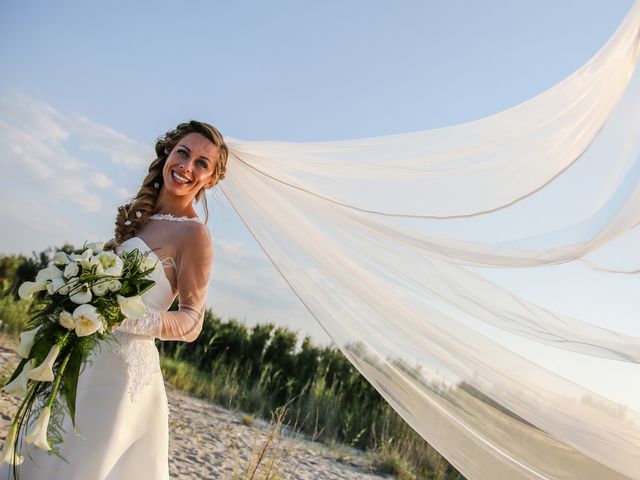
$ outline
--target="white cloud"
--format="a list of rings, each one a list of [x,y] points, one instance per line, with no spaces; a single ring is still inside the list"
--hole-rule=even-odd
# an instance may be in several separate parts
[[[103,189],[112,186],[113,183],[109,177],[103,173],[99,172],[94,172],[91,176],[91,180],[94,185],[98,187]]]
[[[116,190],[117,196],[121,201],[125,201],[133,197],[134,195],[135,194],[123,187],[117,187]]]
[[[107,127],[93,123],[79,115],[65,115],[43,102],[21,95],[5,95],[0,98],[0,150],[8,153],[0,157],[0,166],[3,172],[2,181],[7,187],[21,185],[37,192],[36,197],[50,205],[76,205],[81,211],[91,213],[111,211],[104,205],[119,204],[129,191],[121,185],[112,190],[113,180],[109,173],[125,168],[130,169],[138,168],[154,156],[149,146],[133,141],[121,133]],[[96,189],[106,190],[99,194]]]
[[[3,235],[0,245],[3,252],[26,252],[45,248],[57,238],[84,240],[97,240],[111,235],[116,208],[129,194],[128,185],[114,187],[114,175],[123,170],[122,155],[126,156],[133,161],[127,164],[131,168],[152,157],[152,149],[128,138],[120,133],[76,115],[64,115],[46,103],[21,95],[0,95],[0,152],[0,167],[3,173],[0,177],[0,188],[3,193],[0,215],[4,225],[9,221],[15,226],[10,234]],[[25,221],[22,216],[28,209],[29,215]],[[97,237],[95,232],[107,232]]]
[[[113,129],[106,126],[94,123],[79,115],[67,116],[67,120],[73,131],[80,138],[80,147],[89,151],[95,151],[104,153],[108,155],[112,163],[128,169],[136,169],[148,165],[151,159],[155,158],[153,150],[150,146],[139,143],[127,137],[123,134]]]
[[[65,125],[65,119],[52,107],[45,103],[23,95],[6,95],[0,98],[0,114],[6,121],[12,125],[20,128],[30,135],[37,136],[41,141],[54,144],[63,142],[71,135]]]
[[[38,202],[29,195],[18,198],[7,195],[3,190],[0,194],[0,204],[2,208],[0,212],[0,218],[3,228],[2,239],[0,243],[0,253],[19,253],[28,254],[32,251],[40,251],[50,246],[60,246],[67,242],[78,246],[87,239],[98,239],[103,238],[95,231],[83,225],[77,225],[72,217],[67,217],[47,207],[46,203]]]

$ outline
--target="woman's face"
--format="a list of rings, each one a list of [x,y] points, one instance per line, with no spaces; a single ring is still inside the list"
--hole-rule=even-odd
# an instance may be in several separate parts
[[[214,179],[213,175],[219,154],[219,149],[215,144],[199,133],[190,133],[183,137],[170,152],[165,163],[163,170],[164,189],[169,193],[175,196],[189,196],[193,198],[203,187],[208,188],[214,185]]]

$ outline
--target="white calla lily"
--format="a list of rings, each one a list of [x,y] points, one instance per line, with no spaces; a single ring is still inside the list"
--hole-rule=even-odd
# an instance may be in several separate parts
[[[97,310],[93,305],[81,305],[74,310],[73,317],[75,324],[75,331],[77,336],[81,337],[90,335],[98,331],[104,331],[104,325],[101,317]]]
[[[71,289],[71,285],[68,283],[66,283],[58,289],[57,292],[62,295],[68,295]]]
[[[84,268],[90,268],[92,264],[93,258],[93,250],[89,248],[84,250],[82,254],[73,254],[69,256],[70,259],[77,262]]]
[[[60,266],[68,264],[70,260],[67,254],[63,251],[59,251],[57,252],[56,252],[53,258],[53,263]]]
[[[20,374],[11,382],[5,385],[2,389],[2,391],[18,396],[24,397],[27,393],[28,379],[29,381],[28,374],[33,368],[33,360],[28,360],[24,365]]]
[[[77,304],[85,304],[91,301],[92,297],[91,290],[88,283],[83,284],[78,286],[74,286],[70,293],[71,293],[69,297],[71,301]]]
[[[140,295],[129,297],[125,297],[117,294],[117,300],[121,310],[124,315],[128,318],[135,319],[143,317],[146,313],[146,308],[144,304]]]
[[[7,463],[11,465],[20,465],[23,461],[23,457],[19,455],[15,455],[15,444],[17,433],[17,424],[12,424],[8,431],[7,436],[4,443],[1,456],[2,463]]]
[[[75,328],[75,321],[73,316],[70,312],[66,311],[63,310],[59,315],[59,323],[64,327],[70,330],[74,330]]]
[[[20,332],[20,343],[15,350],[18,355],[23,358],[28,358],[33,344],[35,336],[40,328],[40,326],[35,328],[27,331]]]
[[[30,431],[25,437],[25,442],[33,445],[47,451],[51,450],[47,437],[47,431],[51,412],[50,407],[44,407]]]
[[[22,283],[18,291],[19,297],[24,300],[31,300],[34,294],[40,291],[47,290],[47,281],[40,281],[32,282],[28,281]]]
[[[159,264],[159,261],[157,257],[148,254],[144,256],[143,260],[140,265],[139,269],[140,271],[144,271],[150,269],[157,269]]]
[[[39,271],[36,276],[36,282],[42,282],[54,279],[55,278],[62,278],[62,271],[54,265],[51,265]]]
[[[34,368],[28,372],[28,378],[33,380],[45,382],[50,382],[54,380],[54,376],[52,368],[57,357],[60,352],[60,348],[57,344],[51,347],[50,351],[44,361],[38,366]]]
[[[104,247],[104,242],[91,242],[86,245],[87,248],[92,250],[93,253],[99,253],[103,251]]]
[[[110,251],[103,251],[96,256],[97,264],[97,273],[107,275],[118,277],[122,275],[124,264],[123,260],[119,256],[114,253]]]
[[[47,283],[47,290],[50,295],[55,293],[60,294],[68,294],[69,289],[66,285],[64,278],[55,278]]]
[[[71,278],[77,276],[79,272],[80,268],[78,263],[74,261],[71,261],[71,262],[67,264],[65,268],[63,273],[64,277],[69,278]]]

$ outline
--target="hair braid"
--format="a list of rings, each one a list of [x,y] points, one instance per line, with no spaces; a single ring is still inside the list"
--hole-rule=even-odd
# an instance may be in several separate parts
[[[148,173],[139,191],[132,201],[119,207],[116,219],[115,238],[117,245],[134,236],[138,228],[142,226],[155,211],[155,204],[158,197],[162,180],[162,171],[166,158],[158,158],[152,162],[148,169]]]
[[[175,129],[171,130],[157,140],[155,145],[156,159],[150,164],[147,175],[144,180],[140,189],[134,198],[128,203],[119,207],[115,223],[115,244],[117,245],[134,236],[139,228],[143,226],[150,216],[155,213],[156,203],[163,184],[163,169],[168,156],[180,139],[190,133],[199,133],[207,138],[219,148],[219,157],[213,175],[216,180],[214,184],[223,179],[225,175],[228,155],[228,149],[220,132],[214,127],[205,123],[192,120],[187,123],[181,123]],[[205,214],[205,223],[208,218],[208,210],[205,193],[205,187],[197,193],[195,200],[203,203]]]

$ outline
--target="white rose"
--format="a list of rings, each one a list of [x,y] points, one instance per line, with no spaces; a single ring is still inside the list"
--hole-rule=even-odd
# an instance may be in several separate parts
[[[98,296],[102,296],[109,291],[109,282],[103,280],[96,283],[92,286],[92,290],[95,295]]]
[[[118,280],[114,279],[109,282],[109,290],[113,292],[118,291],[122,288],[122,283]]]
[[[98,266],[97,273],[107,275],[119,277],[122,273],[124,264],[121,258],[117,255],[110,251],[103,251],[97,255],[97,264]]]
[[[71,262],[67,264],[65,268],[63,273],[64,277],[69,278],[70,278],[74,277],[78,275],[80,269],[78,263],[74,261],[71,261]]]
[[[59,323],[66,328],[72,331],[75,327],[75,322],[73,316],[70,312],[66,311],[62,311],[59,315]]]
[[[85,304],[77,307],[73,312],[73,316],[75,323],[75,331],[78,337],[90,335],[98,331],[103,331],[104,328],[102,319],[97,310],[94,306]]]

